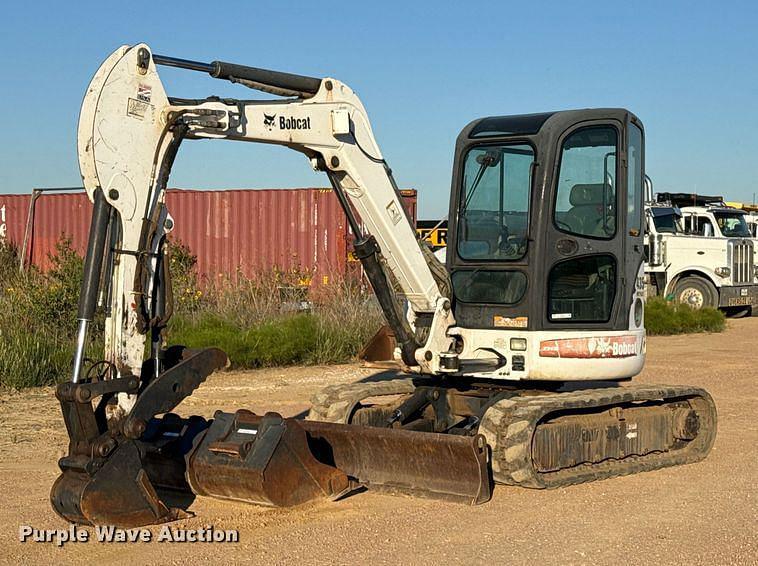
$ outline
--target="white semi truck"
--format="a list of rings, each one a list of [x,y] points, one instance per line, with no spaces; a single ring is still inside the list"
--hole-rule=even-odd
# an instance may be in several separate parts
[[[650,199],[646,205],[647,233],[645,270],[648,295],[669,297],[696,308],[707,306],[721,308],[731,315],[744,316],[754,310],[758,315],[758,281],[756,267],[754,238],[747,224],[744,211],[725,205],[721,197],[707,197],[676,193],[660,193],[655,200]]]

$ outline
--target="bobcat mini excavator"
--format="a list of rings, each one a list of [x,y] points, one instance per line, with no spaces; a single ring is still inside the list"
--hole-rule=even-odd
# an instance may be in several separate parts
[[[209,64],[153,54],[146,44],[117,48],[98,69],[84,97],[78,128],[78,153],[85,189],[94,205],[79,306],[79,327],[72,379],[56,389],[71,442],[50,497],[56,512],[71,522],[134,527],[182,518],[189,498],[202,495],[274,506],[293,506],[317,498],[336,499],[361,487],[479,504],[490,499],[492,482],[535,488],[551,488],[698,461],[707,456],[716,435],[716,410],[709,393],[695,387],[626,384],[643,366],[645,353],[643,261],[644,136],[641,121],[626,109],[593,109],[477,119],[464,128],[457,139],[452,181],[448,254],[445,267],[417,239],[359,97],[344,83],[215,61]],[[407,374],[404,378],[331,387],[316,395],[307,420],[246,411],[185,418],[171,412],[211,374],[229,363],[219,349],[192,350],[167,345],[166,324],[173,308],[165,239],[175,224],[165,204],[166,184],[182,140],[234,140],[283,145],[304,154],[316,170],[326,172],[355,237],[354,249],[397,341],[396,356]],[[272,100],[210,98],[199,100],[168,97],[156,66],[170,66],[197,71],[280,97]],[[98,307],[105,312],[104,357],[98,362],[85,359],[88,330]]]

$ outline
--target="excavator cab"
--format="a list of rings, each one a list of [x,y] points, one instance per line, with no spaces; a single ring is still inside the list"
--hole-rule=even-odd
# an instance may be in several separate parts
[[[582,110],[478,119],[467,126],[457,139],[451,195],[449,249],[445,267],[417,240],[390,169],[380,151],[361,101],[348,86],[332,78],[320,79],[218,61],[206,63],[156,55],[144,44],[117,48],[98,68],[84,97],[78,128],[79,163],[86,191],[94,205],[79,305],[79,327],[72,379],[56,389],[71,443],[50,497],[55,511],[72,522],[133,527],[178,519],[185,511],[171,494],[210,496],[272,506],[290,506],[318,498],[336,499],[360,487],[479,504],[490,499],[492,482],[546,489],[704,459],[714,441],[716,409],[707,391],[685,386],[619,386],[642,370],[645,348],[642,275],[643,129],[637,117],[623,109]],[[165,192],[174,159],[184,141],[200,139],[273,143],[299,152],[328,177],[354,236],[353,248],[397,341],[396,357],[407,373],[396,379],[328,387],[315,395],[307,420],[241,410],[207,417],[174,415],[175,408],[229,359],[219,348],[191,350],[170,344],[171,277],[165,244],[175,222],[166,205]],[[199,100],[168,96],[156,67],[178,67],[286,98],[274,101],[210,97]],[[103,359],[86,366],[84,349],[98,303],[105,311]]]
[[[525,354],[515,353],[517,365],[510,375],[555,380],[567,375],[566,364],[576,365],[575,376],[588,366],[577,352],[559,368],[548,368],[539,358],[561,355],[560,349],[578,346],[560,341],[565,332],[608,333],[608,357],[621,350],[615,374],[619,380],[638,374],[644,359],[644,299],[642,295],[644,139],[642,123],[625,109],[589,109],[538,114],[482,118],[469,123],[458,136],[451,191],[447,265],[452,284],[453,311],[463,337],[462,366],[471,358],[480,360],[488,355],[480,350],[488,330],[508,330],[516,344],[525,342]],[[602,354],[589,349],[589,342],[583,345],[586,360]]]
[[[449,250],[446,257],[453,288],[453,307],[457,322],[466,328],[487,329],[503,328],[503,321],[518,321],[518,327],[531,331],[569,330],[574,328],[625,331],[642,328],[642,300],[637,294],[643,258],[643,235],[640,215],[643,208],[644,148],[642,123],[631,113],[622,109],[594,109],[528,115],[483,118],[472,122],[458,135],[450,204]]]

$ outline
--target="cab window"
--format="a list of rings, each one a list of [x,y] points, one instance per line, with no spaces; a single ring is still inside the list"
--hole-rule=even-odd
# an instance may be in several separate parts
[[[711,237],[715,235],[714,229],[713,225],[708,217],[696,215],[692,214],[686,219],[685,226],[685,234],[706,237]]]
[[[519,271],[494,271],[477,269],[475,270],[461,270],[452,274],[452,282],[455,296],[457,300],[466,303],[512,305],[521,301],[525,295],[527,284],[527,278],[525,274]]]
[[[640,128],[633,123],[629,129],[628,158],[627,187],[627,205],[628,227],[630,235],[636,236],[640,234],[641,228],[642,206],[642,200],[641,200],[643,180],[642,159],[643,145],[642,132]]]
[[[553,322],[606,322],[610,319],[616,288],[616,261],[611,255],[593,255],[564,261],[554,265],[550,272],[548,283],[549,304],[548,309],[548,319]]]
[[[721,232],[724,237],[738,237],[747,238],[752,237],[750,229],[745,219],[744,213],[730,213],[716,212],[714,215]]]
[[[616,129],[609,126],[581,128],[566,138],[562,146],[554,221],[558,229],[571,234],[595,238],[610,239],[615,235],[617,222],[616,213],[616,160],[618,140]],[[634,211],[635,217],[640,212]]]
[[[476,147],[470,150],[465,157],[463,185],[459,207],[459,217],[457,249],[460,257],[467,260],[515,260],[524,257],[527,249],[527,235],[532,179],[532,166],[535,155],[531,145],[521,144],[517,145],[492,145]]]
[[[673,213],[668,214],[659,214],[653,216],[653,220],[656,231],[660,233],[670,233],[674,234],[682,232],[681,221],[680,217]]]

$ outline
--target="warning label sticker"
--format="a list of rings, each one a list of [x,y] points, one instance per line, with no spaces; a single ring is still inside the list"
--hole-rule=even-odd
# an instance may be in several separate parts
[[[127,115],[141,120],[144,119],[146,113],[150,105],[143,101],[131,98],[129,98],[127,108]]]
[[[389,217],[393,225],[399,224],[398,223],[402,219],[402,215],[398,207],[397,203],[393,200],[386,206],[386,210]]]
[[[151,102],[151,97],[152,87],[148,85],[143,84],[139,84],[137,92],[137,99],[147,103]]]

